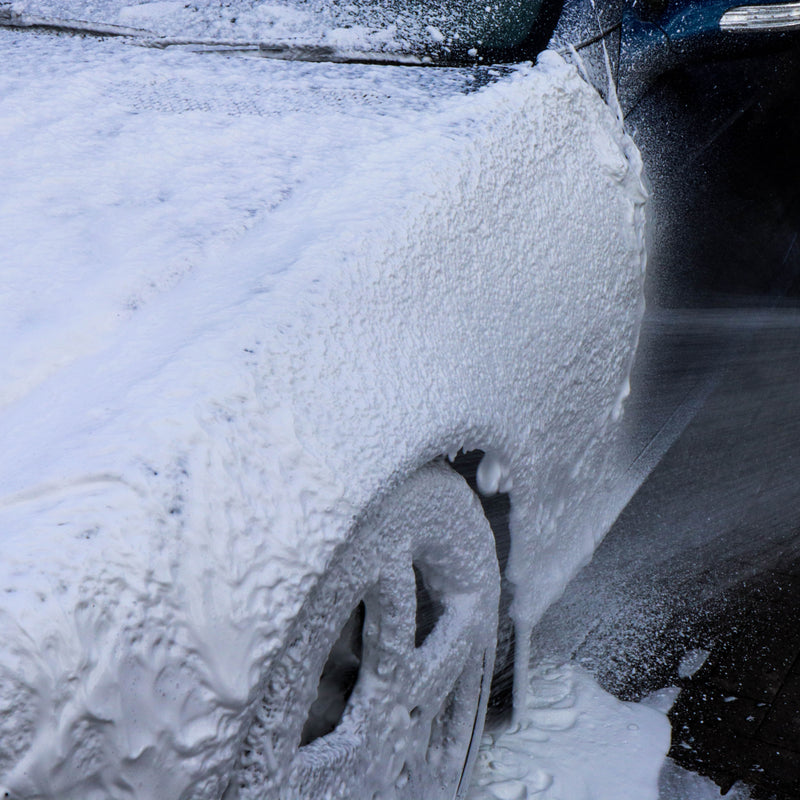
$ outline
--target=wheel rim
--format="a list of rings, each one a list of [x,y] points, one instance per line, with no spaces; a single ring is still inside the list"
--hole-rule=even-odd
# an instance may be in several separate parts
[[[330,800],[353,797],[452,800],[471,764],[471,745],[482,729],[495,651],[499,578],[491,531],[478,502],[462,479],[443,464],[431,464],[411,477],[359,525],[350,540],[335,553],[332,563],[308,597],[283,650],[265,675],[263,697],[247,735],[229,797]],[[322,671],[342,641],[340,634],[353,619],[353,610],[363,603],[364,612],[358,678],[334,729],[302,744],[310,710],[315,704]],[[418,597],[428,597],[438,612],[426,636],[421,638]]]

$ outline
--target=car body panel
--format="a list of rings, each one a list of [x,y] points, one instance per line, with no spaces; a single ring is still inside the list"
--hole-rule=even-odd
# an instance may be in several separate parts
[[[14,798],[216,797],[225,787],[262,689],[262,678],[304,596],[365,513],[407,476],[441,454],[484,448],[512,478],[514,613],[523,635],[591,552],[625,501],[615,489],[624,468],[614,447],[642,310],[644,200],[638,156],[613,113],[573,69],[551,54],[539,66],[495,71],[477,92],[470,88],[481,72],[280,62],[139,49],[122,42],[0,30],[3,64],[0,120],[10,143],[0,162],[6,201],[0,245],[14,291],[4,297],[4,352],[14,352],[2,415],[4,459],[0,481],[0,532],[4,545],[0,694],[4,743],[0,783]]]

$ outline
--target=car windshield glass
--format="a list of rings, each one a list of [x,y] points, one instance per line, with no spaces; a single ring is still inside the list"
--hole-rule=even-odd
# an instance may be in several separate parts
[[[480,59],[482,55],[510,51],[524,43],[537,18],[543,0],[463,0],[458,5],[437,0],[266,0],[157,0],[150,2],[119,0],[16,0],[13,4],[0,0],[0,16],[23,25],[42,24],[88,29],[105,29],[109,33],[127,33],[179,42],[261,45],[262,50],[302,52],[324,58],[326,54],[357,58],[361,56],[434,63],[464,59]]]

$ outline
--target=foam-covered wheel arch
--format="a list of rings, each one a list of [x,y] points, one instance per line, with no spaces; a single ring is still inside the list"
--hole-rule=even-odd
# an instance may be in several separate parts
[[[513,586],[506,576],[511,544],[510,519],[511,505],[509,493],[500,491],[490,495],[479,491],[477,473],[486,452],[479,449],[461,451],[448,463],[466,482],[480,502],[493,534],[495,550],[501,577],[501,587],[498,617],[498,640],[487,717],[487,726],[498,727],[508,722],[513,714],[513,702],[515,673],[514,667],[516,651],[516,632],[510,611],[513,598]]]
[[[362,797],[450,800],[466,787],[488,702],[496,642],[500,578],[492,533],[478,500],[461,478],[441,462],[420,469],[368,512],[333,558],[307,598],[279,656],[266,668],[262,697],[255,712],[226,798],[279,798],[295,800]],[[321,678],[338,648],[348,657],[343,641],[356,642],[359,658],[357,677],[341,708],[333,712],[310,737],[307,724],[323,689]],[[433,619],[420,619],[418,604],[423,601],[436,611]],[[363,624],[355,637],[352,629],[355,611],[363,605]]]

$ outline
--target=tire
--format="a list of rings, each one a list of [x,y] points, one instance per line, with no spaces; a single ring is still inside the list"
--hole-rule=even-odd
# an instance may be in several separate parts
[[[464,481],[445,464],[432,463],[412,476],[360,522],[351,538],[335,552],[327,571],[317,582],[296,619],[286,645],[265,676],[263,698],[247,735],[237,771],[225,797],[243,800],[357,800],[364,799],[449,800],[465,793],[484,721],[495,655],[500,578],[491,530],[478,502]]]

